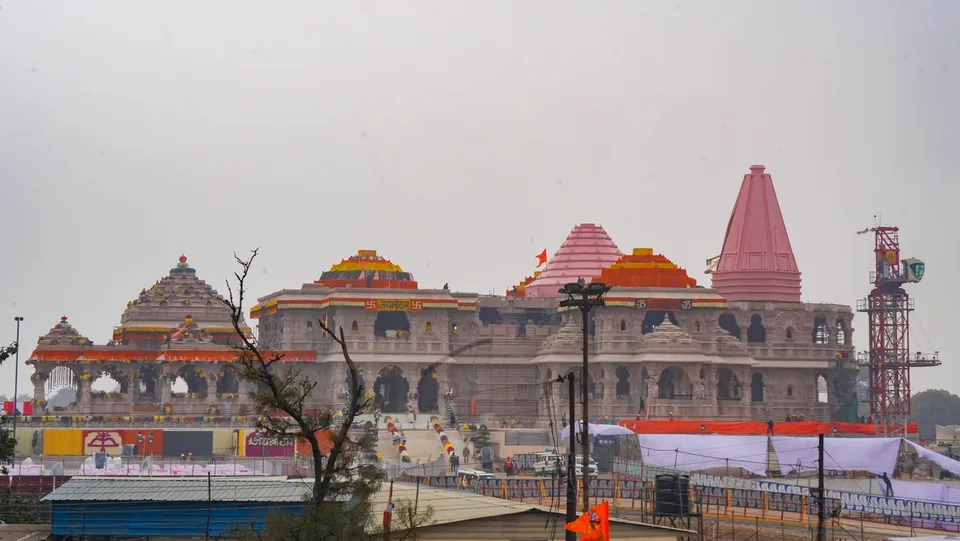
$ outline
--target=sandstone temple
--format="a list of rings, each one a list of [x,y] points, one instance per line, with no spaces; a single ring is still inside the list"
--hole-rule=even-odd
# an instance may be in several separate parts
[[[581,312],[559,308],[562,285],[582,279],[612,285],[604,307],[591,312],[589,321],[591,414],[598,416],[697,419],[780,419],[793,414],[812,420],[851,420],[856,414],[852,313],[850,306],[802,302],[801,279],[771,178],[761,166],[752,166],[742,181],[718,256],[708,260],[711,284],[702,284],[667,256],[649,248],[621,249],[599,224],[577,224],[544,267],[499,296],[421,288],[411,273],[371,249],[339,261],[313,282],[265,296],[250,311],[261,347],[285,351],[285,361],[295,363],[318,379],[315,406],[338,409],[344,403],[347,375],[341,352],[322,327],[343,328],[352,356],[359,364],[364,385],[385,412],[443,412],[446,400],[462,419],[509,418],[532,421],[549,419],[552,409],[565,409],[566,386],[549,383],[559,375],[581,367]],[[156,413],[237,415],[249,407],[247,383],[238,381],[229,368],[238,336],[222,299],[182,257],[170,272],[129,302],[110,343],[95,346],[64,318],[42,337],[27,363],[33,365],[34,398],[42,404],[49,391],[66,386],[77,388],[77,399],[66,415],[132,415]],[[92,391],[91,382],[105,375],[119,382],[118,392]]]

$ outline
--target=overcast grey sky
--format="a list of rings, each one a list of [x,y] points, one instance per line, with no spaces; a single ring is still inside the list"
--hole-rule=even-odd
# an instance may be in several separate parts
[[[960,1],[519,1],[319,2],[167,1],[161,2],[0,0],[0,190],[5,226],[0,242],[0,344],[14,341],[14,315],[25,316],[21,337],[26,355],[62,314],[98,344],[107,341],[128,300],[166,273],[181,253],[218,290],[234,269],[231,252],[263,247],[251,288],[256,296],[305,283],[359,248],[375,249],[416,275],[422,286],[500,293],[533,270],[538,251],[554,252],[575,222],[600,222],[622,248],[653,246],[703,280],[704,259],[716,255],[742,177],[753,163],[765,164],[773,177],[803,277],[804,300],[852,304],[870,291],[871,240],[853,233],[872,224],[875,213],[903,228],[904,255],[926,260],[929,274],[910,291],[916,298],[913,350],[940,349],[945,366],[914,373],[915,389],[943,387],[960,392],[960,347],[956,347],[955,273],[960,264],[957,172],[960,165]],[[12,392],[12,362],[0,367],[0,394]],[[858,314],[855,337],[865,347],[866,321]],[[20,389],[31,393],[28,368],[21,371]]]

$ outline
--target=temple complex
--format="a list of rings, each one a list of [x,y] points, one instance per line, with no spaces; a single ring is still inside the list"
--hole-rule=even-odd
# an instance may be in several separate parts
[[[237,357],[232,344],[240,339],[232,323],[230,310],[216,291],[198,277],[184,255],[169,273],[129,301],[110,342],[105,345],[95,345],[70,324],[66,315],[38,340],[37,347],[26,362],[33,367],[34,401],[43,409],[48,392],[70,386],[77,391],[77,399],[67,412],[81,416],[140,416],[154,414],[174,414],[178,416],[194,416],[235,415],[249,404],[246,400],[246,389],[225,366]],[[94,391],[91,384],[99,378],[114,379],[117,391]],[[312,351],[287,353],[289,359],[312,361],[316,357]],[[183,380],[185,391],[174,392],[174,382]],[[249,335],[251,331],[244,323],[240,330]]]
[[[600,281],[612,286],[604,306],[589,314],[591,414],[596,416],[695,419],[776,419],[799,414],[810,420],[851,420],[856,408],[852,313],[850,306],[801,302],[800,274],[769,173],[755,165],[743,178],[722,242],[720,255],[708,261],[712,284],[701,284],[666,255],[644,246],[623,252],[599,224],[578,224],[543,268],[497,296],[421,287],[411,273],[374,250],[362,250],[332,266],[315,281],[266,295],[251,310],[261,347],[283,351],[318,381],[314,406],[339,409],[346,399],[347,369],[338,345],[323,330],[342,328],[366,389],[373,391],[383,412],[444,412],[447,401],[462,419],[514,419],[542,424],[566,404],[566,387],[547,382],[581,366],[582,323],[579,311],[559,308],[564,283]],[[55,385],[78,387],[77,413],[160,411],[236,414],[245,404],[245,389],[223,368],[234,356],[229,343],[238,338],[223,302],[182,258],[174,270],[129,303],[110,344],[96,347],[64,319],[40,340],[30,360],[38,400]],[[121,383],[119,394],[99,396],[91,392],[90,380],[106,373]],[[173,393],[171,383],[180,377],[188,384],[187,393]]]

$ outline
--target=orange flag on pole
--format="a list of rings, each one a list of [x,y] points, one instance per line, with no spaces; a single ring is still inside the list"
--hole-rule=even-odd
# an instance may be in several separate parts
[[[537,268],[546,264],[547,260],[547,251],[545,248],[541,253],[536,256],[538,260],[538,263]]]
[[[581,534],[580,541],[609,541],[609,502],[606,501],[601,504],[594,507],[574,521],[565,525],[565,529],[569,531]]]

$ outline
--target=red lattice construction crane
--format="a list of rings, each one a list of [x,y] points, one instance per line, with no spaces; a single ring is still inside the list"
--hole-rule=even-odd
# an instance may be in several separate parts
[[[869,367],[869,396],[872,421],[877,424],[878,433],[905,436],[907,420],[911,412],[910,403],[911,391],[910,368],[940,366],[939,353],[927,354],[910,351],[909,313],[914,310],[914,301],[903,288],[904,284],[921,282],[926,265],[919,259],[900,259],[898,227],[880,226],[858,232],[858,234],[875,233],[875,270],[869,274],[874,288],[868,297],[857,302],[857,310],[867,314],[869,321],[869,350],[858,355],[861,365]]]

